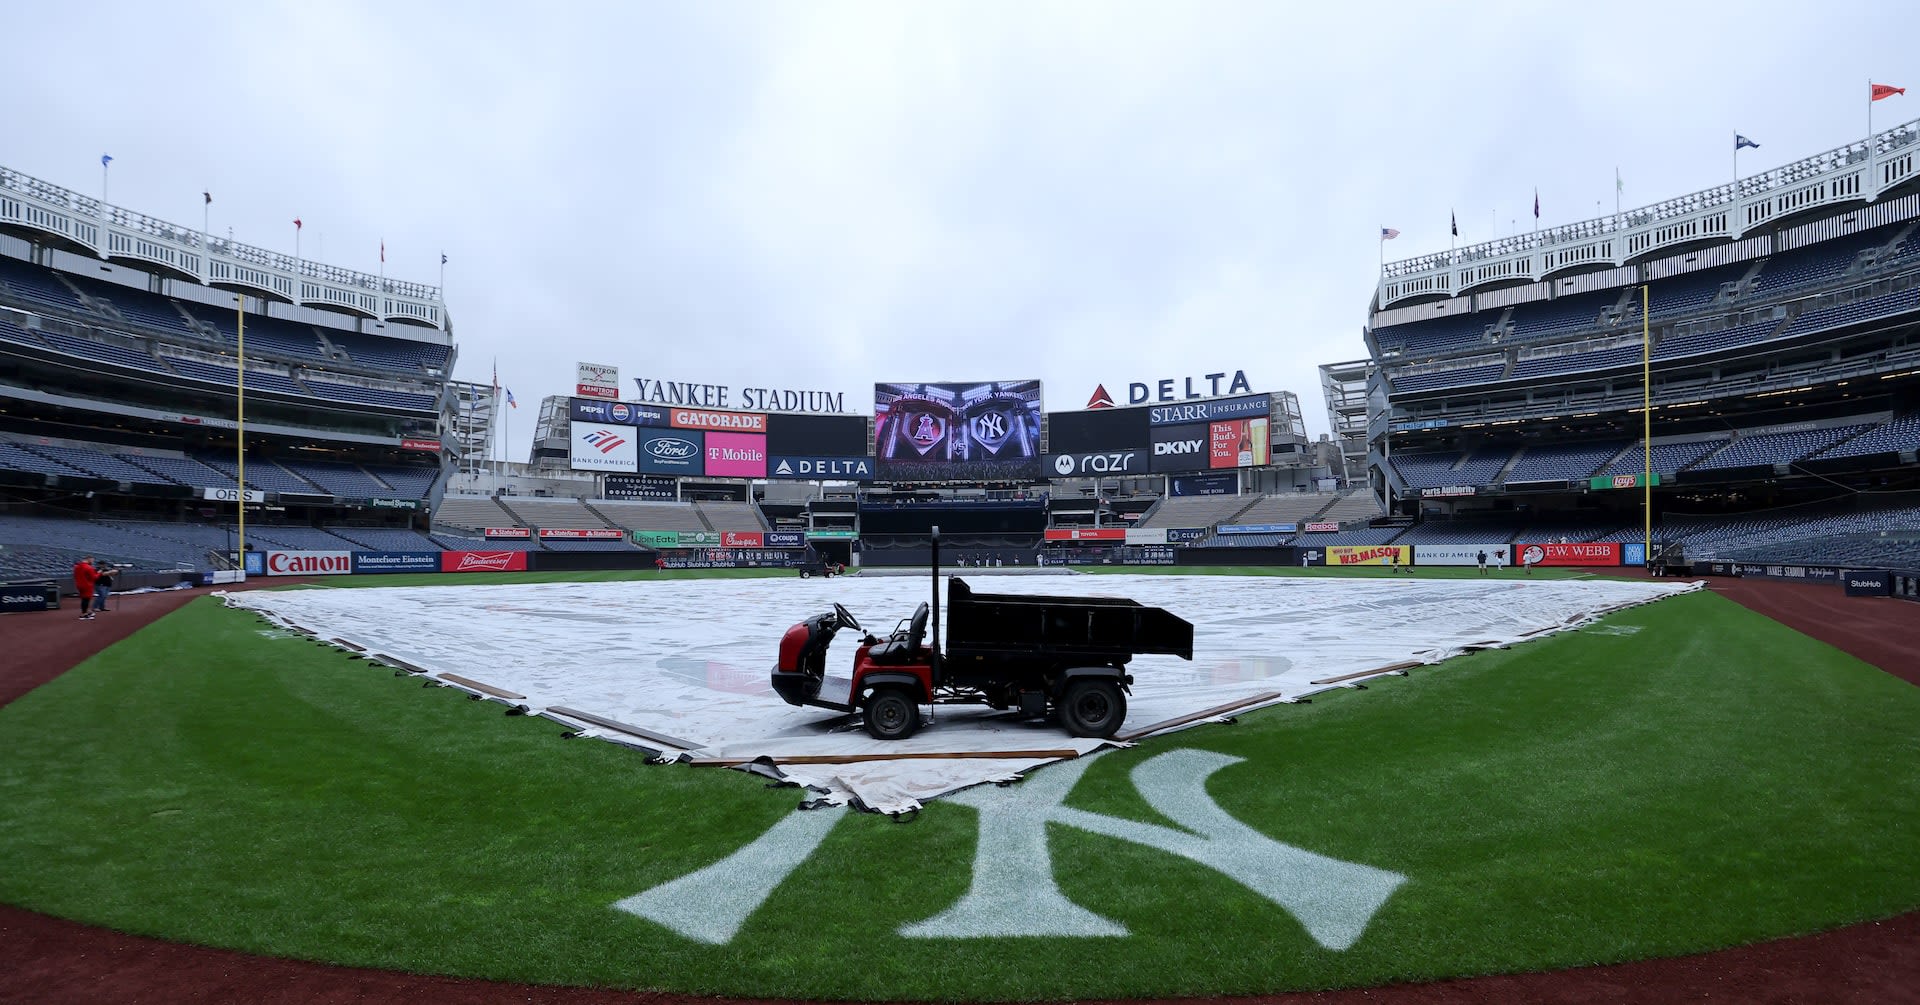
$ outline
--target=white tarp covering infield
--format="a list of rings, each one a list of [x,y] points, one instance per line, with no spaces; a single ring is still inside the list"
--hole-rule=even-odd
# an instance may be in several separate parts
[[[929,594],[926,577],[827,579],[783,578],[264,591],[225,595],[226,603],[441,674],[454,674],[519,694],[535,713],[563,706],[678,741],[697,758],[775,759],[816,755],[939,754],[966,755],[781,767],[786,778],[881,811],[897,811],[957,788],[1008,777],[1068,752],[1087,753],[1104,742],[1070,737],[1054,723],[1020,719],[979,706],[935,706],[935,721],[906,741],[871,740],[853,718],[824,709],[789,707],[772,691],[769,676],[780,636],[791,624],[841,602],[873,633],[883,635]],[[1408,662],[1433,663],[1471,648],[1510,643],[1588,622],[1601,613],[1699,588],[1699,584],[1618,581],[1386,580],[1261,577],[1084,575],[976,578],[976,592],[1119,596],[1166,608],[1195,624],[1194,660],[1144,655],[1129,666],[1136,679],[1123,732],[1276,693],[1297,699],[1338,684],[1313,683]],[[843,631],[827,656],[830,674],[849,670],[858,633]],[[593,735],[657,750],[663,744],[576,719]]]

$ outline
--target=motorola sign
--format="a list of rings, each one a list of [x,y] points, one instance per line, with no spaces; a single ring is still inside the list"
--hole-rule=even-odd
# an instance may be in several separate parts
[[[1098,475],[1144,474],[1147,470],[1146,453],[1137,449],[1088,453],[1056,454],[1048,462],[1048,468],[1054,477],[1072,477]]]

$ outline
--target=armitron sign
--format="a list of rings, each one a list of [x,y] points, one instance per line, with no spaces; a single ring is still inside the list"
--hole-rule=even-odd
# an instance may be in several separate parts
[[[269,576],[320,575],[347,575],[353,572],[351,554],[347,551],[307,551],[301,552],[269,551],[265,559],[265,574]]]

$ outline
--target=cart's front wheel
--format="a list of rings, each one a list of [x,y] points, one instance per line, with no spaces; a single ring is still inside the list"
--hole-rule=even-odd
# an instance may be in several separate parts
[[[1059,704],[1059,713],[1063,724],[1070,734],[1077,737],[1110,738],[1117,732],[1126,715],[1126,698],[1116,682],[1103,678],[1076,679],[1067,686]]]
[[[916,732],[920,724],[918,707],[913,697],[904,688],[887,687],[877,690],[870,696],[864,709],[864,726],[873,738],[883,740],[895,740],[908,738]]]

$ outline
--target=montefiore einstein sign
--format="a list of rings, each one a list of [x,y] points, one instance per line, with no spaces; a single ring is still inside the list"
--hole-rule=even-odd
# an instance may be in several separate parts
[[[838,392],[711,384],[635,377],[640,402],[711,409],[736,409],[745,411],[822,413],[827,414],[844,412],[844,392]]]

